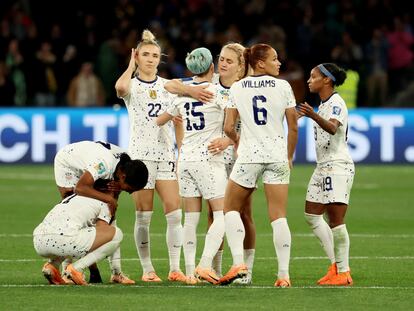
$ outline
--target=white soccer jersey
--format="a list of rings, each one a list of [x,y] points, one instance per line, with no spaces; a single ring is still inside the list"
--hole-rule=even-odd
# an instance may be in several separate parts
[[[54,234],[58,235],[71,236],[76,235],[80,229],[87,227],[94,226],[99,218],[100,219],[110,224],[111,215],[107,204],[98,200],[74,194],[66,198],[60,203],[55,206],[46,216],[42,222],[34,231],[34,235]]]
[[[342,162],[353,163],[351,156],[350,156],[347,144],[348,118],[348,111],[344,101],[339,94],[335,93],[325,101],[321,103],[318,109],[318,114],[323,118],[327,120],[332,119],[338,120],[341,124],[334,136],[324,130],[314,121],[314,128],[317,164],[328,162]]]
[[[66,146],[58,152],[55,161],[59,158],[59,165],[60,169],[68,168],[79,171],[80,175],[86,170],[91,173],[92,176],[95,181],[100,178],[105,179],[112,179],[120,155],[123,151],[120,147],[107,143],[88,141],[82,141],[76,143],[70,144]]]
[[[295,107],[295,100],[292,89],[288,82],[268,75],[263,75],[259,76],[250,76],[234,83],[230,89],[230,98],[227,108],[236,108],[239,112],[241,123],[241,133],[237,161],[240,163],[262,163],[287,162],[287,146],[283,124],[286,109]]]
[[[173,123],[169,122],[165,125],[161,127],[157,126],[156,121],[157,116],[163,113],[171,103],[175,96],[164,89],[164,85],[168,80],[157,76],[155,80],[150,82],[142,81],[136,77],[131,80],[131,86],[129,94],[123,98],[128,111],[130,127],[130,135],[128,151],[129,155],[134,159],[157,161],[175,161],[174,144],[172,135]]]
[[[223,161],[223,154],[213,155],[209,152],[207,147],[213,139],[222,137],[224,113],[223,107],[223,103],[217,95],[217,87],[210,83],[207,89],[216,95],[213,101],[206,103],[199,102],[193,98],[184,96],[175,98],[171,107],[166,110],[169,114],[174,116],[181,115],[183,119],[184,136],[180,152],[180,161]],[[197,85],[196,82],[191,85]]]

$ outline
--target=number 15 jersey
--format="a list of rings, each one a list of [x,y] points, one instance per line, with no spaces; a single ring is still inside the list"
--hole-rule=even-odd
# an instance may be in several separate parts
[[[168,80],[162,78],[157,76],[155,80],[149,82],[141,80],[136,77],[131,80],[130,93],[123,98],[128,111],[130,127],[130,137],[129,141],[128,154],[134,159],[156,161],[175,161],[174,144],[172,136],[172,122],[169,122],[163,126],[159,127],[155,121],[158,115],[165,111],[172,101],[175,96],[164,89],[164,85]]]
[[[285,115],[285,110],[296,106],[295,100],[292,89],[287,81],[281,80],[268,75],[262,75],[258,76],[250,76],[234,83],[230,89],[230,99],[226,108],[236,108],[239,112],[241,123],[241,135],[238,150],[238,163],[264,163],[287,162],[287,146],[284,129],[283,122]]]

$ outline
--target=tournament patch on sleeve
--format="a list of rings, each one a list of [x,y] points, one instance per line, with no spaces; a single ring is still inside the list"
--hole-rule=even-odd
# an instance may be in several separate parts
[[[337,106],[333,106],[333,110],[332,114],[334,115],[338,115],[339,116],[341,112],[341,108]]]
[[[103,174],[106,170],[105,166],[103,162],[101,162],[94,167],[96,171],[97,171],[99,175]]]

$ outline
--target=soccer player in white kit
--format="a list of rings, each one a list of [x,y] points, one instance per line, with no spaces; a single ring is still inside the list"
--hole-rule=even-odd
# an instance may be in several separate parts
[[[161,278],[156,273],[151,260],[149,227],[153,211],[154,190],[156,190],[163,204],[164,213],[167,221],[167,227],[166,238],[170,262],[169,281],[186,281],[185,275],[180,271],[180,257],[182,242],[182,227],[181,222],[182,214],[176,174],[176,163],[172,133],[173,121],[159,128],[155,122],[157,116],[164,112],[173,99],[173,95],[169,93],[163,88],[167,80],[157,76],[157,68],[160,62],[161,52],[160,46],[150,31],[144,30],[142,38],[136,49],[131,49],[131,57],[128,68],[117,81],[115,87],[117,92],[117,96],[123,99],[128,111],[130,126],[130,137],[128,151],[132,158],[141,160],[147,165],[149,172],[149,182],[143,190],[133,193],[136,209],[136,219],[134,233],[136,246],[143,270],[142,280],[146,282],[161,282]],[[182,124],[176,124],[175,133],[178,146],[182,138]]]
[[[224,115],[224,102],[217,91],[217,87],[210,82],[214,73],[213,59],[210,51],[205,48],[198,48],[189,53],[186,59],[187,68],[196,75],[193,82],[194,85],[203,84],[209,84],[207,89],[218,96],[210,103],[203,103],[193,98],[184,96],[176,98],[170,108],[157,118],[157,124],[161,125],[176,116],[181,115],[183,119],[184,135],[179,157],[178,170],[180,195],[182,196],[185,210],[184,233],[184,239],[183,243],[186,266],[187,283],[192,284],[196,283],[194,276],[205,280],[215,285],[219,279],[212,267],[212,261],[222,242],[224,234],[224,224],[223,203],[224,191],[227,181],[224,160],[222,152],[213,154],[208,151],[208,146],[211,141],[217,138],[225,140],[222,136]],[[208,201],[213,212],[213,221],[206,235],[204,248],[199,265],[195,268],[196,241],[197,243],[196,230],[202,206],[202,198]]]
[[[60,285],[66,284],[60,275],[59,268],[60,263],[66,258],[72,258],[79,259],[74,263],[67,266],[63,274],[78,285],[88,285],[84,278],[83,269],[111,255],[119,248],[123,237],[122,232],[119,228],[110,224],[112,217],[107,204],[99,200],[82,196],[76,194],[72,194],[64,199],[51,210],[40,224],[35,229],[33,233],[33,241],[36,252],[41,256],[48,258],[48,262],[43,267],[42,271],[51,284]],[[113,195],[113,193],[105,193],[108,195]]]
[[[114,213],[117,206],[117,199],[113,196],[95,189],[93,184],[99,179],[111,179],[110,186],[112,190],[125,191],[131,193],[144,187],[147,181],[147,170],[144,163],[137,160],[133,161],[120,147],[109,143],[88,141],[82,141],[70,144],[59,150],[54,159],[54,166],[55,180],[62,199],[74,193],[99,200],[108,204],[111,212]],[[126,284],[136,283],[124,275],[121,271],[121,256],[118,250],[110,260],[112,273],[111,282]],[[99,271],[96,265],[90,266],[90,283],[102,283]],[[70,260],[65,260],[63,265],[64,270]]]
[[[355,172],[354,164],[349,153],[347,143],[348,119],[348,112],[346,104],[339,94],[335,92],[335,86],[342,85],[346,78],[346,73],[343,69],[332,63],[323,63],[312,69],[308,81],[310,91],[319,95],[321,102],[316,113],[310,105],[306,103],[301,104],[298,109],[298,114],[311,118],[314,122],[314,135],[316,150],[317,165],[308,185],[305,208],[305,219],[318,239],[331,262],[327,274],[317,282],[321,285],[352,285],[353,281],[350,274],[349,261],[349,237],[344,220],[348,205]],[[329,221],[329,226],[323,216],[325,212]]]
[[[235,43],[228,43],[222,47],[218,61],[218,74],[214,74],[211,82],[217,86],[218,92],[222,98],[228,98],[231,85],[236,81],[244,77],[245,65],[243,54],[244,48],[241,44]],[[235,280],[235,283],[249,285],[252,281],[252,273],[254,260],[256,232],[252,216],[252,196],[249,196],[246,203],[245,207],[241,212],[241,216],[246,232],[244,243],[244,255],[246,264],[248,268],[248,273],[245,277]],[[172,80],[164,86],[171,92],[189,96],[197,99],[202,102],[210,102],[213,98],[208,96],[213,95],[209,92],[205,85],[196,86],[181,82],[178,80]],[[227,176],[229,177],[236,159],[236,155],[233,149],[233,145],[230,144],[231,140],[224,140],[219,138],[211,141],[208,148],[213,154],[223,152]],[[223,251],[223,244],[213,259],[213,269],[221,276],[221,271]],[[213,214],[209,206],[208,218],[209,227],[213,221]]]
[[[287,287],[291,286],[289,271],[291,236],[286,217],[286,212],[290,171],[297,139],[297,121],[293,91],[287,81],[275,78],[279,73],[280,64],[275,50],[267,44],[257,44],[245,49],[244,56],[246,63],[246,72],[249,64],[253,70],[253,75],[234,83],[230,89],[230,101],[227,107],[224,129],[228,137],[236,142],[238,157],[232,171],[225,193],[225,227],[227,240],[233,257],[233,265],[226,275],[220,279],[219,283],[225,285],[247,274],[247,268],[244,263],[243,246],[245,231],[240,215],[248,196],[254,191],[258,178],[262,176],[267,200],[268,212],[273,232],[273,239],[278,261],[278,276],[274,286],[279,287]],[[288,136],[286,142],[283,124],[285,116],[288,124]],[[241,121],[241,132],[239,137],[235,128],[239,116]]]

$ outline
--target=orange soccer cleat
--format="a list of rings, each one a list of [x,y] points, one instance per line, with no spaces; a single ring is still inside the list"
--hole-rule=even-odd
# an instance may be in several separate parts
[[[353,281],[350,274],[350,271],[345,272],[339,273],[329,279],[323,283],[322,284],[322,285],[339,286],[349,286],[353,284]]]
[[[247,276],[248,272],[247,266],[244,264],[238,264],[240,265],[235,265],[231,267],[229,271],[221,278],[220,279],[218,283],[221,285],[226,285],[230,284],[235,280]]]
[[[186,282],[187,278],[182,271],[170,271],[168,275],[168,280],[172,282]]]
[[[321,278],[317,281],[317,284],[321,285],[328,280],[337,274],[337,267],[336,263],[334,263],[330,265],[326,274],[326,275]]]
[[[162,282],[162,281],[157,275],[154,270],[150,272],[144,273],[141,279],[142,281],[147,282]]]
[[[291,287],[291,283],[289,279],[285,279],[281,278],[282,279],[277,279],[274,285],[276,287],[282,288],[286,288]]]
[[[56,285],[64,285],[66,284],[64,280],[62,278],[59,271],[55,266],[48,262],[44,264],[44,265],[42,268],[42,272],[45,278],[48,280],[49,284]]]
[[[127,276],[121,272],[122,273],[116,274],[114,274],[111,276],[110,283],[116,283],[126,285],[131,285],[135,284],[135,281],[131,279]]]
[[[72,264],[69,264],[66,268],[65,273],[64,271],[64,276],[71,280],[77,285],[88,285],[88,284],[85,279],[83,272],[76,270]]]
[[[195,270],[195,276],[201,280],[204,280],[210,283],[215,285],[218,284],[220,278],[218,276],[215,271],[211,268],[203,268],[199,266],[197,266]]]

